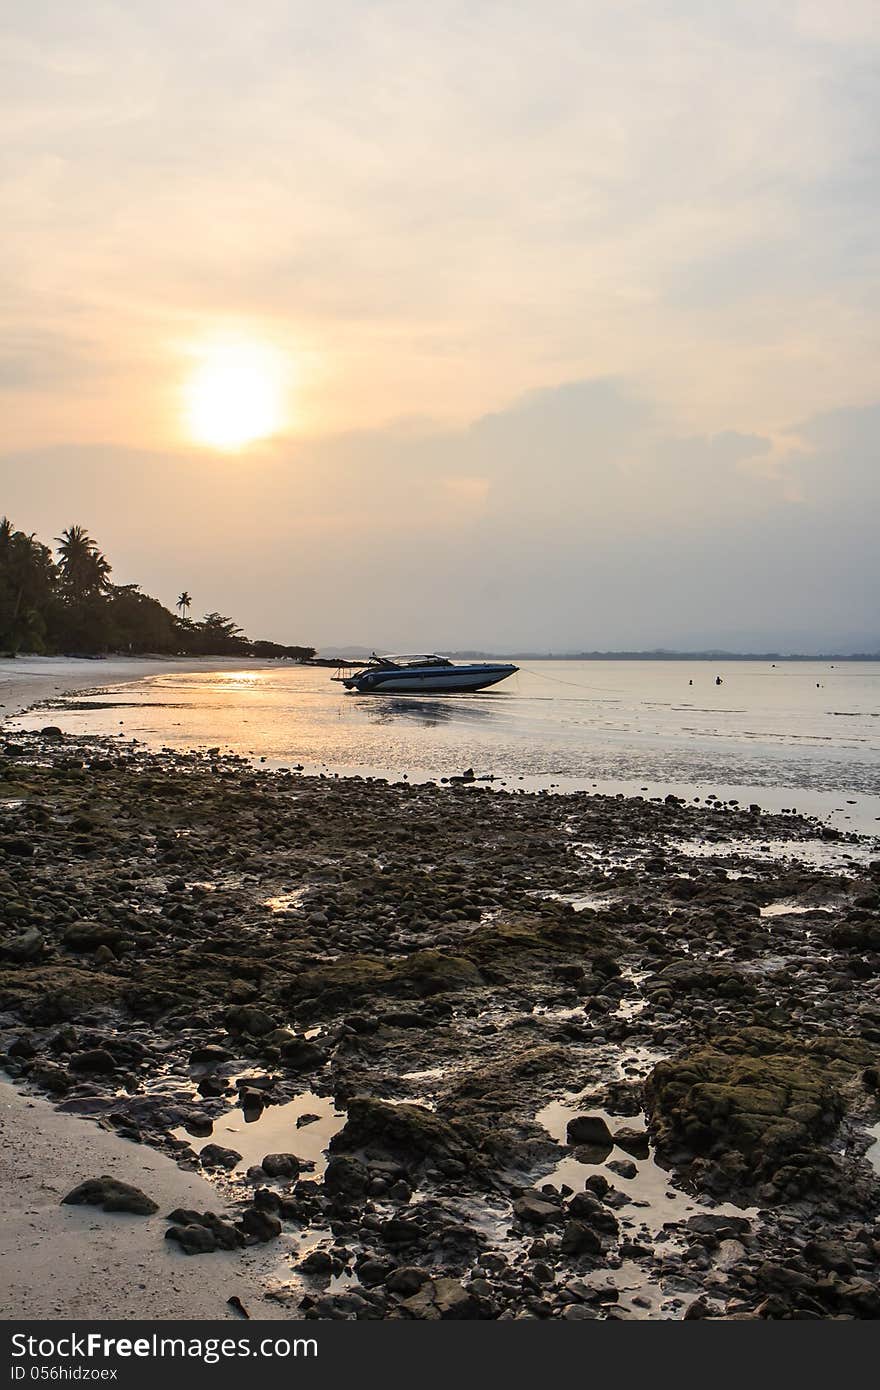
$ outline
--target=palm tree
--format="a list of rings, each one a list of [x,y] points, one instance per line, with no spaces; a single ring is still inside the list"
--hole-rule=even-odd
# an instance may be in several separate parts
[[[15,530],[6,517],[0,520],[0,645],[14,652],[23,644],[32,644],[29,649],[40,650],[45,628],[44,611],[53,591],[56,573],[50,550],[35,540],[35,536]]]
[[[192,603],[192,598],[188,591],[184,590],[180,594],[177,601],[176,606],[180,613],[181,618],[185,618],[186,614]]]
[[[71,525],[56,540],[60,557],[59,566],[64,587],[71,598],[76,600],[104,593],[108,590],[111,566],[86,530],[78,525]]]

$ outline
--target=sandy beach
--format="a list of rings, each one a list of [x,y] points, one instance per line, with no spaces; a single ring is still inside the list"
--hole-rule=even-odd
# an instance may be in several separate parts
[[[48,1096],[62,1111],[29,1151],[46,1157],[15,1203],[45,1208],[41,1250],[51,1246],[63,1126],[98,1126],[136,1162],[168,1161],[136,1186],[197,1175],[200,1195],[170,1225],[194,1267],[241,1268],[271,1289],[288,1316],[314,1318],[872,1317],[879,1313],[880,1183],[870,1159],[878,1112],[880,877],[877,844],[797,816],[738,806],[591,795],[498,794],[459,778],[445,786],[261,772],[231,755],[153,753],[112,739],[13,733],[2,743],[0,1053],[15,1088]],[[54,1219],[84,1240],[120,1240],[114,1229],[137,1218],[56,1209]],[[173,1199],[141,1231],[155,1258],[183,1268],[162,1238]],[[76,1311],[62,1279],[44,1305]],[[175,1316],[195,1308],[189,1283],[177,1286]],[[204,1225],[207,1179],[221,1227]],[[105,1172],[97,1152],[69,1178]],[[137,1285],[140,1255],[132,1255],[128,1288]]]
[[[92,689],[135,680],[175,669],[183,672],[200,671],[262,669],[279,663],[249,658],[194,657],[142,658],[113,657],[100,659],[27,656],[14,659],[0,659],[0,722],[45,700],[83,689]]]
[[[0,1275],[0,1318],[67,1319],[220,1318],[241,1316],[227,1301],[237,1296],[255,1319],[283,1316],[278,1305],[264,1297],[265,1258],[260,1251],[233,1256],[224,1252],[195,1262],[164,1238],[163,1214],[179,1206],[224,1211],[222,1197],[204,1178],[181,1170],[173,1159],[73,1115],[59,1113],[46,1099],[19,1094],[8,1082],[0,1081],[0,1180],[4,1209]],[[81,1181],[105,1173],[141,1189],[159,1204],[159,1213],[147,1218],[128,1213],[110,1217],[90,1207],[60,1205],[61,1199]]]

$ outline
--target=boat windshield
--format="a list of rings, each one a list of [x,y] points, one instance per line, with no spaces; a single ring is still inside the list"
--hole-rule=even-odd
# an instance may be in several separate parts
[[[386,667],[414,667],[431,666],[450,667],[453,663],[446,658],[433,654],[380,655],[374,652],[370,662]]]

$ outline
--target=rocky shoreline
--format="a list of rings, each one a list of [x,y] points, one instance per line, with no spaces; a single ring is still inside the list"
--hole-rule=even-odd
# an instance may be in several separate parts
[[[218,1212],[169,1212],[168,1238],[201,1259],[236,1261],[239,1249],[263,1242],[278,1250],[268,1296],[295,1318],[868,1318],[880,1315],[880,1102],[880,846],[791,814],[775,815],[730,803],[497,792],[467,777],[439,786],[266,772],[219,754],[150,753],[116,739],[69,738],[49,729],[0,737],[0,1063],[17,1086],[52,1095],[57,1107],[169,1154],[216,1182]]]

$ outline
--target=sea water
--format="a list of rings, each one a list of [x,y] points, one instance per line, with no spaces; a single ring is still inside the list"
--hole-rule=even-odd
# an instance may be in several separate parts
[[[160,674],[62,699],[53,706],[51,720],[67,732],[117,734],[157,747],[184,749],[213,747],[241,754],[266,767],[299,767],[306,773],[438,779],[470,770],[504,789],[592,790],[652,796],[716,797],[819,815],[842,829],[880,834],[880,662],[696,661],[524,661],[518,674],[491,690],[465,696],[356,695],[331,680],[331,669],[282,663],[252,669],[190,672],[176,663]],[[21,716],[11,727],[36,728],[47,722],[45,712]]]

